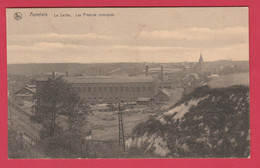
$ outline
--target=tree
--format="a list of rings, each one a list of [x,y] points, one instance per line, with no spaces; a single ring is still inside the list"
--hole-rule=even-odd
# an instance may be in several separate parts
[[[41,141],[40,143],[44,150],[46,154],[52,158],[80,158],[87,157],[86,145],[84,132],[83,128],[85,121],[85,112],[87,108],[80,100],[78,93],[74,90],[70,84],[60,78],[56,79],[49,79],[37,94],[38,105],[38,110],[42,118],[42,122],[44,127],[43,131],[41,133]],[[67,119],[67,127],[62,127],[56,123],[56,119],[58,115],[65,115]]]
[[[49,136],[53,136],[56,126],[56,118],[58,114],[63,114],[68,115],[72,114],[76,110],[80,103],[80,98],[77,93],[73,90],[72,86],[60,78],[55,78],[57,79],[50,79],[45,83],[41,89],[37,91],[37,107],[38,115],[42,120],[43,125],[46,129],[46,130],[49,135]]]

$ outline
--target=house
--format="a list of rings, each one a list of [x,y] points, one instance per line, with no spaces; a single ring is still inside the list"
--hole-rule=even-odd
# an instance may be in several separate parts
[[[170,93],[167,89],[163,89],[159,91],[154,97],[154,101],[157,102],[169,101]]]
[[[21,89],[17,91],[13,94],[16,101],[28,101],[33,102],[35,97],[36,91],[36,85],[28,85],[26,86]]]

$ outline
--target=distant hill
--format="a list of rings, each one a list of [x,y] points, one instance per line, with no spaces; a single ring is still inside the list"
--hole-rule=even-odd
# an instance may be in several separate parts
[[[119,68],[125,71],[129,74],[141,74],[145,67],[145,63],[120,63],[102,64],[96,63],[98,64],[91,64],[69,63],[47,63],[45,64],[9,64],[8,67],[8,74],[28,75],[32,76],[54,71],[64,73],[68,70],[70,75],[82,74],[91,75],[107,75],[112,71],[118,68]]]
[[[130,155],[133,154],[141,154],[143,157],[147,155],[151,157],[187,158],[224,158],[228,157],[248,158],[250,154],[249,143],[250,139],[249,126],[249,87],[240,85],[241,86],[232,86],[224,88],[216,88],[212,89],[207,86],[205,86],[198,88],[174,105],[170,110],[156,117],[152,117],[147,121],[136,126],[131,136],[126,141],[126,146]]]
[[[64,73],[68,70],[71,75],[81,74],[92,75],[110,75],[110,72],[116,69],[120,69],[124,73],[131,75],[138,75],[143,74],[145,69],[145,65],[149,65],[149,68],[156,68],[160,67],[161,63],[148,63],[142,62],[144,63],[95,63],[91,64],[71,63],[42,63],[20,64],[8,64],[7,66],[8,70],[8,74],[25,75],[33,76],[54,71]],[[248,61],[217,61],[213,62],[205,62],[205,69],[213,71],[221,65],[236,65],[248,68]],[[175,67],[179,67],[180,63],[163,63],[165,66],[165,68]]]

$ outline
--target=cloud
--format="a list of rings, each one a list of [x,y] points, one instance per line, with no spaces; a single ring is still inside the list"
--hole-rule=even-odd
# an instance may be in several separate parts
[[[96,52],[144,52],[142,53],[148,52],[146,53],[153,52],[177,52],[194,51],[202,49],[200,48],[194,48],[176,47],[170,46],[172,47],[151,46],[130,45],[116,45],[96,46],[78,45],[70,44],[56,43],[52,43],[40,42],[42,43],[37,43],[29,46],[11,45],[10,44],[7,48],[10,53],[10,51],[23,52],[35,52],[40,54],[40,52],[66,52],[68,51],[76,53],[74,54],[84,51],[87,53],[91,51],[92,52],[96,50]]]
[[[181,29],[166,31],[144,31],[140,33],[140,36],[144,38],[163,39],[170,39],[181,40],[185,39],[190,40],[216,40],[219,38],[221,39],[222,37],[226,38],[227,36],[229,37],[233,37],[238,36],[244,39],[245,40],[247,40],[248,34],[248,29],[244,27],[229,27],[222,29],[214,29],[199,27],[190,27],[192,28]]]
[[[8,36],[8,45],[21,45],[28,46],[33,45],[36,43],[58,43],[75,45],[92,46],[99,46],[122,45],[136,45],[140,46],[163,47],[174,47],[197,48],[211,48],[222,47],[235,44],[248,42],[248,29],[244,27],[229,27],[222,29],[213,29],[202,27],[191,27],[191,28],[171,30],[167,31],[142,31],[136,35],[136,33],[131,33],[123,35],[106,35],[94,33],[80,34],[59,34],[55,33],[43,34],[26,35]]]
[[[169,31],[142,31],[137,37],[133,34],[128,34],[124,36],[110,36],[92,33],[86,34],[58,34],[54,33],[46,34],[25,35],[15,36],[8,39],[7,52],[8,50],[8,63],[23,62],[40,62],[38,61],[48,62],[52,61],[57,62],[104,62],[147,61],[161,62],[188,61],[197,61],[199,53],[203,52],[206,61],[222,59],[247,60],[249,56],[248,41],[248,29],[243,27],[229,27],[222,29],[215,29],[192,27],[193,28],[171,30]]]
[[[87,46],[79,45],[68,44],[58,43],[53,43],[39,42],[41,43],[36,43],[32,45],[27,46],[15,45],[11,45],[7,46],[7,48],[10,52],[11,50],[22,51],[31,51],[40,52],[50,50],[60,50],[67,49],[65,50],[72,49],[76,49],[76,50],[81,48],[85,48]]]
[[[108,39],[112,38],[110,36],[102,35],[94,33],[80,34],[61,34],[53,33],[49,33],[47,34],[42,34],[30,35],[29,37],[30,39],[30,36],[35,38],[42,39],[54,39],[52,38],[59,39],[68,39],[72,40],[83,39],[89,39],[87,38],[96,39]]]
[[[50,33],[46,34],[39,34],[19,35],[12,35],[8,36],[8,42],[7,40],[8,45],[31,45],[35,43],[45,42],[48,43],[59,43],[70,44],[68,43],[75,44],[82,44],[88,42],[92,43],[96,41],[109,41],[113,39],[113,37],[99,34],[94,33],[80,34],[61,34],[53,33]]]
[[[142,51],[146,52],[144,51],[149,51],[153,52],[154,51],[166,51],[181,50],[189,50],[189,48],[179,47],[170,47],[154,46],[146,46],[130,45],[115,45],[111,47],[117,50],[135,50]]]
[[[244,43],[217,48],[196,48],[174,47],[156,47],[146,46],[124,45],[96,46],[70,45],[58,43],[39,43],[32,46],[23,46],[25,47],[17,46],[8,46],[8,63],[17,63],[50,62],[79,62],[83,63],[102,62],[147,62],[145,61],[154,62],[166,62],[193,61],[197,61],[201,52],[203,53],[204,59],[206,61],[210,61],[222,59],[244,60],[248,60],[248,43]]]

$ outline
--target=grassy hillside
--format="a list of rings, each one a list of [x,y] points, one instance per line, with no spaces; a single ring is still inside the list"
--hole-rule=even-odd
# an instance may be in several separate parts
[[[139,153],[148,154],[154,157],[174,157],[181,158],[185,157],[192,158],[208,158],[243,157],[247,158],[250,154],[249,147],[249,88],[246,86],[234,86],[223,88],[218,88],[212,89],[207,86],[199,88],[174,105],[170,110],[159,116],[150,119],[146,122],[138,125],[134,130],[131,137],[127,139],[126,143],[129,151],[135,150],[139,150]]]

